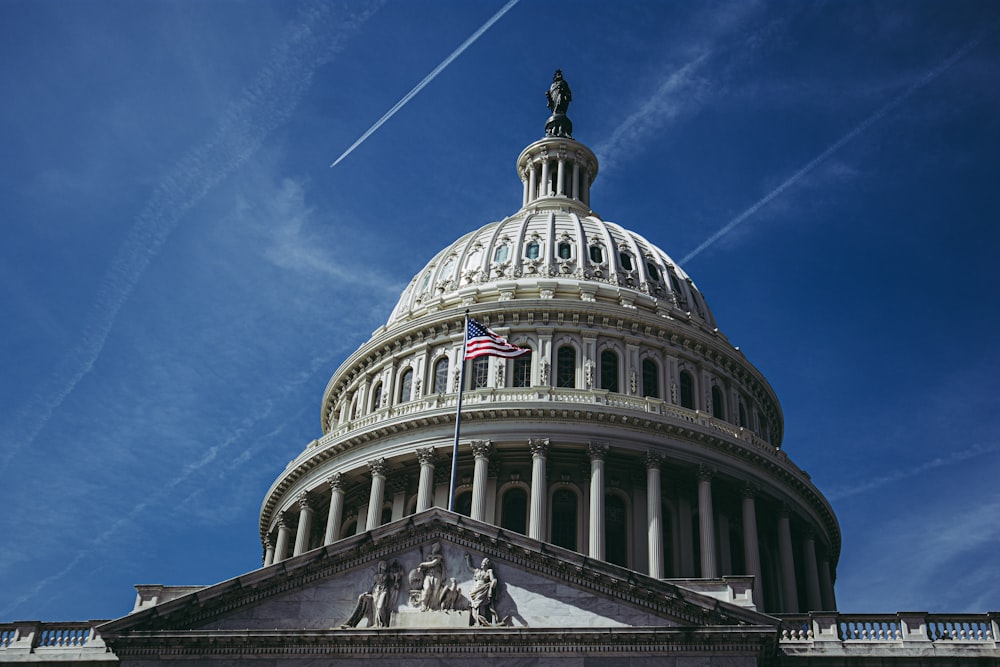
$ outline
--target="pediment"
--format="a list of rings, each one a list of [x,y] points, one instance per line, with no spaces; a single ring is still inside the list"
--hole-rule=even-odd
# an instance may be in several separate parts
[[[436,508],[134,613],[101,626],[102,635],[110,639],[132,633],[259,631],[368,631],[385,627],[392,629],[466,629],[475,623],[536,629],[569,628],[703,628],[725,626],[772,626],[774,618],[658,580]]]

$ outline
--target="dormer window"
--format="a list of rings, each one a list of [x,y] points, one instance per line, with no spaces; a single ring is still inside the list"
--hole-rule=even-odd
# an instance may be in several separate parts
[[[538,241],[531,241],[526,247],[526,255],[527,259],[538,259],[540,250]]]
[[[604,261],[604,255],[603,248],[598,245],[591,245],[589,249],[589,253],[591,261],[596,264],[602,264]]]
[[[624,252],[620,252],[619,256],[622,268],[626,271],[633,271],[633,265],[631,256]]]
[[[502,263],[507,261],[509,254],[509,247],[505,244],[496,248],[494,255],[494,262],[498,263]]]
[[[660,275],[658,270],[656,266],[651,262],[647,262],[646,267],[650,278],[654,281],[660,281]]]
[[[572,255],[572,245],[568,242],[559,242],[557,252],[560,259],[567,260],[571,259]]]

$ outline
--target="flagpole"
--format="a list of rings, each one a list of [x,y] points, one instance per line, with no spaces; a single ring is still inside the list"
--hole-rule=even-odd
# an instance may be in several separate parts
[[[468,328],[469,310],[466,308],[462,333],[463,341],[461,353],[459,358],[460,370],[457,406],[455,424],[455,431],[452,460],[451,475],[449,492],[448,511],[454,511],[454,499],[457,471],[459,441],[462,400],[464,386],[465,366],[466,366],[465,359],[467,349],[468,335]]]

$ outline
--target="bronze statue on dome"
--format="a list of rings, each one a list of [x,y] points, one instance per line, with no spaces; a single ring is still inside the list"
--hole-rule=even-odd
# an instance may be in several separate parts
[[[552,113],[546,124],[546,136],[572,138],[572,123],[566,115],[567,110],[572,98],[570,87],[563,77],[561,69],[557,69],[554,74],[552,84],[546,92],[547,106]]]

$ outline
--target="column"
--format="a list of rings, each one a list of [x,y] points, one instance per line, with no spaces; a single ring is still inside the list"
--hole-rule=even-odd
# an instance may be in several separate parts
[[[523,186],[522,206],[528,205],[529,197],[529,180],[528,169],[525,169],[522,180]]]
[[[275,548],[274,562],[280,562],[287,558],[287,552],[291,534],[291,528],[285,524],[284,513],[279,515],[277,526],[278,531],[277,538],[277,542]]]
[[[485,521],[486,499],[486,490],[488,478],[489,457],[492,451],[492,442],[487,440],[471,441],[472,450],[474,455],[474,470],[472,499],[471,518],[480,521]]]
[[[580,199],[580,189],[579,185],[580,177],[580,164],[574,160],[572,174],[572,198],[578,200]]]
[[[417,448],[416,453],[420,466],[416,510],[418,513],[426,510],[433,506],[434,477],[435,471],[435,450],[432,448]]]
[[[645,459],[647,474],[647,505],[649,577],[664,578],[663,528],[661,490],[661,468],[664,456],[653,452],[647,452]]]
[[[604,513],[605,459],[608,449],[608,445],[591,443],[588,448],[588,452],[591,462],[591,469],[589,523],[589,556],[602,561],[605,557],[605,517]]]
[[[543,197],[548,195],[549,185],[549,163],[546,157],[542,162],[541,177],[539,185],[539,197]]]
[[[529,168],[529,184],[528,193],[529,201],[537,198],[538,174],[535,163],[532,163]]]
[[[759,542],[757,528],[755,504],[755,491],[748,483],[743,490],[742,512],[744,549],[744,556],[747,573],[754,577],[753,591],[754,601],[758,610],[763,610],[764,601],[762,576],[760,562]]]
[[[331,497],[324,540],[324,544],[330,544],[340,538],[340,532],[342,523],[345,491],[344,491],[341,473],[334,473],[326,480],[331,489]]]
[[[794,559],[790,526],[789,511],[787,506],[783,506],[777,522],[778,534],[780,567],[782,572],[783,598],[784,607],[781,611],[785,613],[798,613],[798,600],[795,575]]]
[[[547,487],[546,476],[546,464],[550,441],[547,437],[539,439],[530,439],[528,443],[532,454],[532,469],[528,537],[541,541],[545,539]]]
[[[298,524],[293,553],[294,557],[308,550],[312,519],[313,514],[313,510],[309,504],[307,493],[303,492],[296,498],[300,508]]]
[[[265,540],[265,552],[263,562],[263,566],[265,567],[273,564],[274,560],[274,546],[269,536]]]
[[[566,192],[565,187],[565,159],[559,159],[557,169],[557,189],[556,193],[559,195],[565,195]]]
[[[823,611],[823,606],[820,591],[820,586],[814,536],[811,530],[807,530],[802,543],[802,547],[804,559],[804,572],[806,591],[807,611]]]
[[[824,551],[820,557],[819,562],[819,571],[821,595],[823,604],[823,611],[833,611],[837,610],[834,588],[831,574],[831,570],[827,553]]]
[[[382,507],[384,503],[384,498],[386,477],[385,474],[387,466],[384,457],[367,462],[372,478],[365,531],[366,530],[371,530],[379,526],[381,522]]]
[[[698,496],[699,526],[701,557],[701,577],[708,579],[717,578],[717,573],[715,547],[715,530],[712,499],[711,470],[705,466],[699,468],[698,479]]]

